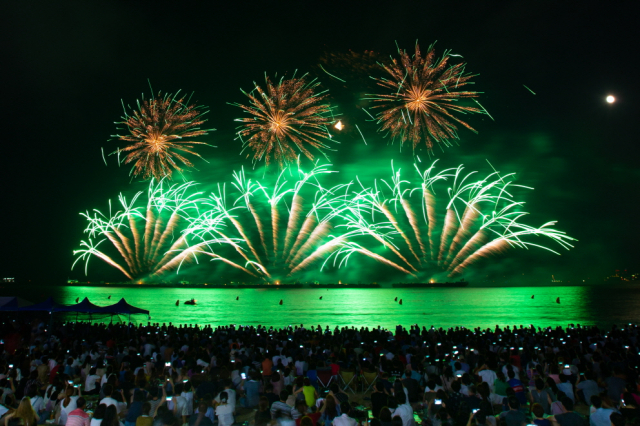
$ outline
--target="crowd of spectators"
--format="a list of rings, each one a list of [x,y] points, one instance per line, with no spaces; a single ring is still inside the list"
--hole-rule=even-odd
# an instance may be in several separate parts
[[[5,426],[52,424],[75,426],[232,426],[241,416],[257,426],[277,424],[283,426],[353,426],[367,422],[372,426],[413,426],[417,423],[433,426],[584,426],[607,426],[640,425],[640,400],[638,368],[640,357],[637,326],[630,325],[605,331],[595,327],[573,325],[563,328],[510,327],[486,329],[442,329],[413,326],[392,331],[379,328],[339,328],[299,325],[277,329],[259,326],[200,327],[196,326],[104,324],[69,322],[49,325],[44,321],[5,318],[0,337],[0,416]]]

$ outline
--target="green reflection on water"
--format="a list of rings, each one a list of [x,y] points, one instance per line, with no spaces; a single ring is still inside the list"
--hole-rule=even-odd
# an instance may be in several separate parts
[[[517,287],[483,288],[399,289],[388,288],[374,289],[297,289],[283,290],[247,289],[123,288],[71,287],[46,287],[26,292],[20,295],[36,303],[51,294],[59,303],[72,304],[76,298],[88,297],[94,303],[101,306],[116,302],[123,297],[131,304],[150,310],[152,322],[182,324],[198,324],[225,325],[232,324],[285,326],[294,324],[342,326],[359,326],[394,328],[398,323],[406,326],[417,323],[424,326],[449,327],[461,326],[472,327],[489,327],[510,325],[563,326],[571,323],[609,325],[613,323],[637,322],[640,316],[640,290],[634,287],[616,289],[601,287]],[[194,298],[199,302],[196,306],[175,305],[176,300],[183,301]],[[403,301],[402,305],[394,301],[395,296]],[[139,322],[145,322],[146,318],[140,317]],[[41,298],[35,301],[35,293]],[[555,303],[558,296],[561,304]]]

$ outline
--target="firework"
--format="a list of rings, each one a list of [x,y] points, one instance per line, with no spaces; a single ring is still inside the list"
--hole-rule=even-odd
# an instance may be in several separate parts
[[[247,177],[243,169],[233,174],[233,180],[230,185],[220,184],[216,190],[210,194],[204,210],[197,218],[193,218],[187,232],[195,238],[191,241],[199,247],[199,253],[225,263],[253,277],[266,281],[281,279],[295,279],[297,274],[338,248],[345,239],[342,235],[336,239],[330,235],[335,223],[344,211],[347,184],[326,188],[320,184],[320,176],[331,173],[327,165],[319,165],[307,173],[299,169],[286,169],[281,172],[273,185],[266,186]],[[231,240],[234,244],[223,244]]]
[[[321,56],[319,66],[322,71],[332,77],[340,81],[346,82],[336,75],[331,74],[328,70],[337,70],[336,72],[339,76],[344,77],[350,82],[355,79],[366,81],[371,74],[379,69],[379,63],[386,59],[380,54],[370,50],[359,52],[350,50],[347,52],[327,51]]]
[[[182,171],[182,167],[193,167],[193,164],[182,154],[189,154],[203,158],[193,150],[194,145],[209,145],[203,142],[196,141],[192,139],[206,134],[215,129],[202,129],[198,127],[206,121],[203,117],[206,112],[194,104],[189,105],[189,100],[176,94],[164,94],[158,93],[157,97],[137,102],[137,109],[130,108],[131,114],[124,108],[125,114],[121,122],[117,123],[125,126],[129,133],[125,135],[113,135],[119,140],[131,143],[127,146],[117,149],[113,154],[128,153],[122,161],[126,164],[133,163],[132,174],[147,179],[152,177],[158,180],[166,177],[170,179],[174,171]]]
[[[301,153],[312,161],[315,157],[309,149],[313,148],[326,157],[325,151],[329,148],[327,144],[332,138],[328,128],[336,120],[332,117],[330,105],[324,101],[328,92],[317,92],[319,84],[316,80],[308,81],[306,75],[299,78],[294,77],[289,79],[281,78],[276,85],[266,76],[265,89],[254,83],[255,87],[251,93],[242,92],[249,98],[250,105],[234,104],[252,116],[235,120],[243,123],[237,132],[245,147],[253,152],[253,161],[264,161],[268,165],[274,160],[282,168],[295,162]]]
[[[438,60],[435,55],[434,45],[430,45],[424,57],[416,43],[415,55],[411,56],[404,50],[398,49],[399,59],[393,59],[389,65],[380,64],[388,74],[388,78],[373,78],[385,91],[368,97],[377,104],[373,107],[380,109],[376,117],[381,131],[390,135],[393,140],[399,140],[401,145],[409,141],[414,149],[423,142],[430,151],[438,143],[449,145],[451,139],[458,139],[456,122],[469,130],[476,131],[468,124],[456,116],[460,114],[486,112],[483,108],[462,105],[458,102],[466,98],[477,98],[480,92],[458,90],[464,86],[471,83],[470,79],[475,76],[465,73],[465,63],[449,65],[450,52],[446,51]]]
[[[466,268],[483,258],[494,256],[515,247],[524,248],[537,247],[559,254],[552,249],[536,242],[535,237],[545,237],[565,249],[569,249],[574,239],[553,228],[556,222],[549,222],[537,227],[521,223],[527,213],[522,211],[523,202],[514,200],[514,189],[532,189],[513,183],[513,174],[502,176],[496,171],[479,180],[476,172],[464,173],[464,168],[448,169],[435,173],[435,163],[423,173],[416,167],[420,179],[416,182],[402,179],[400,170],[394,170],[390,181],[376,181],[371,188],[363,187],[349,196],[349,210],[354,217],[347,226],[365,228],[357,223],[374,222],[388,231],[351,233],[341,244],[341,248],[330,253],[334,263],[344,264],[354,253],[367,256],[415,277],[443,273],[450,277],[463,273]],[[436,189],[446,184],[446,197],[438,197]],[[380,242],[386,249],[382,255],[375,248]]]
[[[120,209],[113,212],[110,205],[108,215],[97,210],[80,214],[89,221],[85,231],[89,236],[88,241],[81,241],[81,249],[73,252],[78,256],[73,265],[82,260],[86,260],[85,273],[91,256],[96,256],[120,271],[130,280],[143,281],[155,278],[167,271],[178,268],[191,255],[197,252],[198,247],[190,244],[188,240],[188,233],[182,232],[188,223],[188,218],[198,215],[198,207],[201,200],[202,192],[192,192],[193,182],[167,187],[163,181],[155,182],[152,178],[148,191],[148,198],[146,207],[138,205],[143,193],[139,192],[129,200],[121,194],[119,198]],[[111,245],[111,249],[102,250],[99,246],[107,240]],[[102,238],[97,243],[95,238]],[[116,252],[108,255],[107,251]]]

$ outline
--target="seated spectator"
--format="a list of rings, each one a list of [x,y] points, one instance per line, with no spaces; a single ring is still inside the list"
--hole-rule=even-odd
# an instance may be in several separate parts
[[[340,404],[342,414],[340,416],[333,419],[333,426],[355,426],[359,423],[350,416],[351,408],[350,404],[348,402],[344,402]]]
[[[6,426],[14,424],[24,426],[36,426],[38,423],[38,419],[35,412],[33,408],[29,397],[24,397],[21,401],[16,410],[12,413],[7,414],[4,418],[4,425]]]
[[[216,407],[215,412],[218,418],[218,426],[229,426],[233,425],[234,421],[234,411],[232,407],[227,403],[228,397],[227,392],[221,392],[220,396],[219,394],[220,401],[219,405]]]
[[[261,396],[259,400],[258,407],[254,419],[255,426],[265,426],[270,423],[272,419],[270,409],[269,399],[265,396]]]
[[[153,417],[151,417],[151,404],[148,402],[144,402],[142,406],[142,413],[136,420],[135,426],[151,426],[153,422]]]
[[[209,408],[206,402],[202,401],[198,406],[198,412],[191,415],[189,419],[189,426],[213,426],[214,424],[212,420],[207,416],[207,412]]]
[[[323,404],[320,410],[321,416],[321,422],[326,426],[332,426],[332,420],[341,415],[340,406],[336,403],[336,399],[330,391],[325,399]]]
[[[579,375],[576,383],[577,395],[578,399],[589,405],[591,400],[591,397],[600,393],[600,389],[595,379],[595,374],[591,371],[587,371],[583,374]],[[578,401],[574,399],[574,403]]]
[[[272,419],[275,420],[283,418],[289,419],[293,419],[292,412],[292,407],[286,404],[289,395],[288,391],[284,390],[280,392],[280,399],[272,404],[270,410]]]
[[[602,399],[598,396],[592,396],[591,403],[595,411],[591,413],[589,420],[590,422],[590,426],[611,426],[610,417],[614,410],[609,408],[604,408],[602,405]]]
[[[508,397],[508,411],[502,412],[499,416],[500,419],[506,421],[506,426],[521,426],[527,422],[526,416],[520,409],[520,401],[515,395]],[[510,372],[513,373],[513,371]]]
[[[521,405],[526,404],[527,400],[523,383],[515,376],[515,372],[513,370],[509,370],[508,373],[509,380],[507,382],[513,390]]]
[[[533,423],[539,426],[551,426],[551,421],[545,418],[545,413],[544,409],[540,403],[534,403],[532,407]]]
[[[411,406],[408,402],[406,396],[402,391],[395,396],[398,402],[398,406],[393,413],[392,418],[397,417],[401,418],[402,422],[402,426],[412,426],[414,421],[413,416],[413,410]]]
[[[558,423],[561,426],[586,426],[586,422],[584,418],[578,413],[574,411],[574,406],[573,402],[567,397],[565,397],[562,402],[565,409],[566,409],[566,413],[558,414],[548,418],[550,421]]]

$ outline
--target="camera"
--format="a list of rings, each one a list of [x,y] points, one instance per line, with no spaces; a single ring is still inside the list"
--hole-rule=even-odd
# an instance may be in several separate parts
[[[434,404],[438,405],[442,405],[442,400],[440,399],[435,399],[434,402]]]

